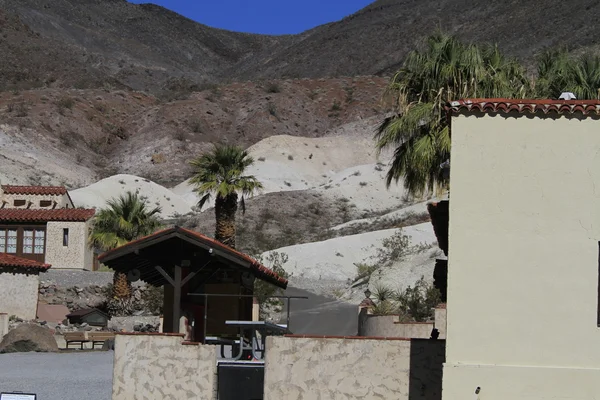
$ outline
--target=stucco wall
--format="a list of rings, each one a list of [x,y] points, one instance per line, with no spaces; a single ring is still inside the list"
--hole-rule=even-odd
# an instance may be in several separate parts
[[[68,196],[64,195],[33,195],[11,194],[4,194],[3,192],[0,196],[0,200],[8,202],[7,203],[4,208],[27,208],[27,202],[31,201],[32,203],[29,209],[41,209],[64,208],[68,205],[69,208],[73,208],[73,204],[69,200]],[[40,200],[48,200],[57,202],[57,206],[55,207],[52,205],[48,207],[40,207]],[[26,204],[23,206],[16,207],[12,204],[14,204],[14,200],[25,200]]]
[[[25,320],[36,319],[38,296],[39,276],[35,273],[30,274],[10,272],[4,269],[0,269],[0,312],[10,315],[15,315]]]
[[[390,315],[366,315],[362,324],[358,324],[361,328],[359,332],[360,336],[384,337],[407,338],[430,338],[433,327],[433,323],[399,323],[399,319],[398,316]]]
[[[115,343],[113,378],[113,391],[112,400],[149,400],[216,399],[216,376],[217,371],[216,362],[216,346],[192,345],[182,345],[182,337],[159,334],[125,334],[116,336]]]
[[[482,116],[457,116],[452,119],[452,151],[449,247],[447,353],[444,382],[445,400],[457,399],[474,393],[475,386],[482,386],[482,398],[490,399],[563,397],[568,398],[589,398],[592,382],[600,377],[600,331],[598,327],[598,260],[600,220],[600,121],[591,119],[486,115]],[[487,364],[499,366],[476,369]]]
[[[445,303],[443,308],[436,308],[434,311],[434,328],[438,329],[439,334],[438,339],[446,339],[447,323],[447,313]]]
[[[93,267],[93,253],[87,242],[89,228],[91,221],[86,222],[48,222],[46,232],[46,263],[51,264],[54,269],[82,269],[91,270]],[[69,229],[69,241],[68,246],[63,246],[63,229]]]
[[[278,337],[268,337],[267,342],[267,354],[265,364],[265,400],[303,400],[390,399],[416,399],[439,400],[441,396],[441,370],[444,352],[444,341],[416,340],[384,340],[340,338]]]

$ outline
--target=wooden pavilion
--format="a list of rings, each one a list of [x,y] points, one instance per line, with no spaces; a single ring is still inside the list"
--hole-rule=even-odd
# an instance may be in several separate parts
[[[229,337],[237,334],[237,328],[225,325],[226,320],[242,320],[250,321],[252,317],[252,297],[255,278],[285,289],[288,281],[251,257],[199,233],[176,226],[155,233],[100,255],[99,261],[116,271],[127,274],[130,280],[140,279],[148,284],[159,287],[164,285],[163,332],[180,333],[180,316],[186,316],[193,327],[191,331],[191,339],[198,342],[203,341],[206,336]],[[208,297],[197,294],[216,295],[235,295]]]

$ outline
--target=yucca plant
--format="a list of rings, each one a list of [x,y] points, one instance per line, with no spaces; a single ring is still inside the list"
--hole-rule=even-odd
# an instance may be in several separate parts
[[[107,208],[102,209],[96,214],[93,225],[90,231],[88,240],[91,247],[107,251],[123,245],[133,240],[154,233],[161,225],[158,215],[162,209],[158,207],[149,209],[141,198],[136,193],[128,192],[118,198],[109,200]],[[128,315],[133,310],[132,297],[132,287],[125,274],[115,271],[113,279],[111,294],[107,307],[111,315],[118,316]]]
[[[403,178],[405,188],[411,195],[421,195],[425,192],[444,189],[449,184],[440,165],[450,158],[450,143],[449,128],[444,107],[450,101],[464,98],[493,97],[523,98],[532,90],[524,69],[515,59],[505,57],[495,45],[483,45],[465,44],[454,37],[438,32],[427,39],[423,49],[412,51],[407,57],[402,68],[393,76],[387,90],[394,100],[395,114],[383,120],[377,129],[375,136],[377,149],[395,148],[394,154],[386,179],[387,187]]]
[[[201,197],[198,205],[201,209],[214,195],[215,199],[214,207],[216,223],[215,232],[215,239],[233,248],[236,246],[236,214],[238,207],[238,199],[243,212],[245,212],[245,198],[252,195],[264,186],[252,175],[245,175],[247,168],[253,164],[254,160],[247,152],[238,146],[224,145],[215,145],[212,151],[204,154],[189,162],[194,170],[194,174],[189,183],[197,186],[195,190]]]

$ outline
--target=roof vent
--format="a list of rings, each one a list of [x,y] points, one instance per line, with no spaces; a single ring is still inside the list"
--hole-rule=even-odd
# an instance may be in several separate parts
[[[576,99],[576,96],[571,92],[564,92],[559,96],[559,100],[572,100]]]

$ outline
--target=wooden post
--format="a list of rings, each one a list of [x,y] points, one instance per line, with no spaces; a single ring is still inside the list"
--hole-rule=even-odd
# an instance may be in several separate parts
[[[182,271],[180,266],[176,265],[174,267],[174,275],[173,284],[174,288],[173,311],[173,332],[179,333],[180,322],[181,306],[181,299],[182,277]]]

